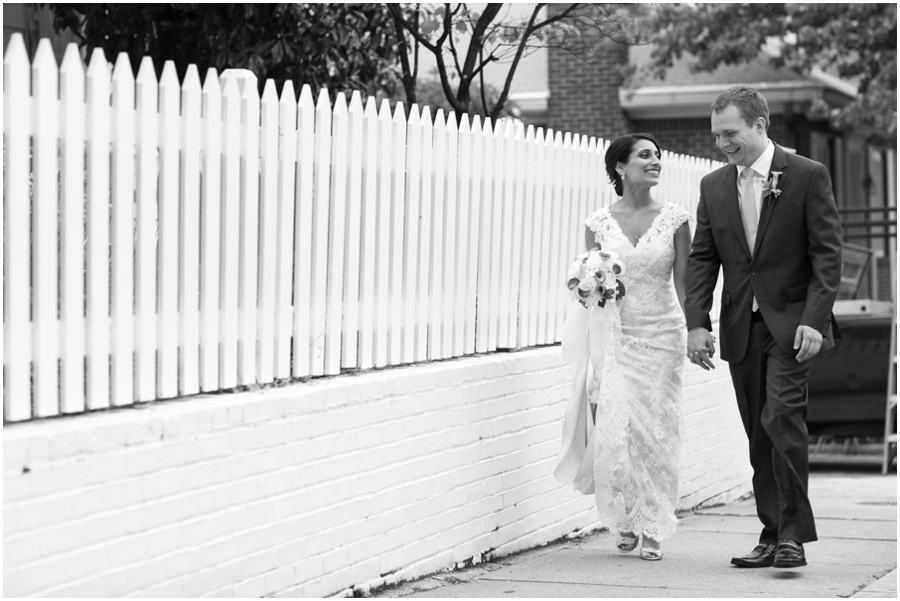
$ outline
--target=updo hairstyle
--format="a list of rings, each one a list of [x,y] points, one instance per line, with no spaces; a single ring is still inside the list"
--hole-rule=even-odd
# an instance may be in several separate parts
[[[657,140],[651,134],[645,133],[634,133],[625,135],[618,138],[611,143],[605,155],[605,160],[606,168],[610,183],[614,185],[616,194],[621,197],[624,191],[622,178],[616,170],[617,163],[627,164],[630,155],[634,146],[639,139],[644,139],[653,143],[656,147],[657,151],[661,152],[660,146]]]

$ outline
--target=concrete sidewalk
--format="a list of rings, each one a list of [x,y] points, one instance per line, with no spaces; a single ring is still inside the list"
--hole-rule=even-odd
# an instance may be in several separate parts
[[[806,546],[808,566],[796,569],[742,569],[730,565],[730,557],[745,554],[755,546],[760,528],[753,499],[698,511],[681,519],[678,533],[663,545],[665,556],[661,562],[642,561],[636,552],[624,555],[615,551],[613,534],[603,532],[506,557],[465,570],[441,573],[376,593],[377,597],[448,597],[452,598],[551,597],[692,597],[742,598],[747,597],[888,597],[897,598],[897,475],[844,470],[840,471],[814,471],[810,478],[810,492],[820,540]]]

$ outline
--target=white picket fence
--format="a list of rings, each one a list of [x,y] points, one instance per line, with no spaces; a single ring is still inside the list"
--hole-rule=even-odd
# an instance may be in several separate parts
[[[267,81],[261,99],[256,88],[210,70],[202,87],[198,71],[192,64],[180,86],[173,63],[167,62],[158,83],[151,61],[145,58],[135,79],[124,53],[112,69],[98,49],[85,71],[77,48],[71,44],[58,68],[48,40],[42,40],[31,65],[20,35],[13,36],[4,58],[3,348],[5,421],[18,421],[263,383],[559,342],[565,307],[564,267],[583,246],[583,217],[614,199],[602,162],[607,143],[598,139],[490,120],[456,121],[455,115],[390,105],[339,94],[333,108],[324,89],[315,102],[307,85],[297,99],[289,81],[278,98],[273,81]],[[658,197],[693,211],[700,178],[717,165],[709,161],[665,153],[664,183],[657,188]]]

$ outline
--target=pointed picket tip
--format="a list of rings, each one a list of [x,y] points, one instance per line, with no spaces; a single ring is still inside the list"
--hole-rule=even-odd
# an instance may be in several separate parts
[[[381,104],[379,111],[379,118],[387,118],[389,121],[391,117],[391,112],[390,103],[387,98],[383,98]]]
[[[280,104],[285,105],[289,104],[293,106],[296,102],[296,96],[295,96],[293,84],[291,80],[286,80],[283,85],[282,92],[279,100]]]
[[[572,136],[571,132],[566,132],[563,138],[563,143],[564,147],[571,147],[572,143]]]
[[[339,114],[346,114],[348,109],[347,110],[347,105],[346,98],[343,92],[339,92],[336,96],[334,108],[334,113]]]
[[[430,108],[427,104],[422,107],[420,119],[424,123],[432,124],[432,117]]]
[[[398,101],[396,104],[394,112],[394,121],[397,122],[405,121],[406,117],[403,103]]]
[[[117,83],[133,81],[133,73],[128,55],[124,52],[120,52],[114,65],[112,79]]]
[[[596,151],[597,147],[597,140],[595,136],[591,136],[589,141],[588,150],[588,151],[592,153]]]
[[[482,130],[482,124],[480,115],[475,114],[472,120],[471,127],[471,131],[478,132]]]
[[[313,103],[312,93],[309,84],[304,84],[301,89],[301,92],[299,98],[299,104],[307,104],[311,106]]]
[[[435,114],[434,119],[434,123],[433,127],[436,129],[445,129],[446,125],[446,121],[443,109],[439,107]]]
[[[320,90],[316,103],[317,110],[326,106],[330,107],[330,101],[328,91],[324,86]]]
[[[151,82],[155,85],[157,82],[154,65],[152,59],[148,56],[144,56],[140,65],[137,78],[137,82],[141,84]]]
[[[218,76],[217,71],[214,67],[210,67],[207,72],[206,78],[203,84],[202,90],[206,94],[214,94],[221,93],[221,88]]]
[[[77,44],[71,43],[67,45],[60,69],[62,72],[69,73],[76,71],[83,74],[84,66]]]
[[[470,126],[468,116],[469,115],[465,115],[461,120],[459,126],[459,132],[468,134],[470,131]]]
[[[491,135],[493,132],[493,126],[492,121],[490,117],[485,117],[484,121],[483,130],[484,135]]]
[[[370,95],[367,99],[365,105],[364,113],[366,116],[373,115],[377,115],[377,109],[376,102],[373,96]]]
[[[276,104],[278,101],[277,93],[275,83],[273,79],[267,79],[264,88],[262,98],[262,103],[269,103]]]
[[[200,72],[195,64],[188,65],[188,69],[184,76],[184,82],[181,87],[185,92],[193,92],[200,93]]]
[[[528,124],[525,135],[526,142],[533,142],[535,138],[535,129],[533,124]]]
[[[164,65],[163,71],[160,80],[160,86],[165,87],[173,85],[178,85],[178,79],[176,69],[173,61],[167,60]]]
[[[415,103],[410,106],[410,114],[408,120],[407,119],[408,124],[413,125],[413,124],[418,125],[421,120],[421,116],[417,108],[417,104]]]
[[[108,64],[106,60],[105,55],[100,47],[95,47],[91,55],[87,72],[89,77],[98,75],[99,74],[108,74]]]
[[[352,94],[350,104],[350,110],[352,111],[356,110],[361,112],[363,110],[363,106],[361,94],[359,90],[355,90]]]
[[[28,60],[27,52],[23,37],[21,33],[14,33],[11,38],[4,54],[4,64],[9,64],[15,61]]]
[[[458,126],[456,118],[456,115],[454,111],[449,111],[447,115],[447,129],[453,131],[458,131]]]
[[[57,65],[54,52],[51,44],[49,38],[42,38],[39,43],[32,64],[32,69],[44,67],[48,68],[51,66],[56,67]]]

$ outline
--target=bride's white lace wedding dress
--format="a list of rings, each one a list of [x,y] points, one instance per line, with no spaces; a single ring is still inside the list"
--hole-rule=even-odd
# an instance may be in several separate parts
[[[618,253],[626,268],[621,278],[628,292],[620,302],[585,309],[573,301],[569,309],[563,336],[563,350],[569,360],[577,366],[572,399],[567,409],[563,435],[563,447],[554,473],[559,480],[586,494],[594,493],[602,523],[613,532],[644,533],[659,542],[674,533],[677,523],[675,509],[679,494],[679,472],[682,434],[681,377],[687,341],[685,320],[675,294],[672,276],[675,255],[674,232],[690,217],[685,210],[673,204],[665,204],[637,245],[632,244],[606,207],[590,215],[585,222],[603,249]]]

